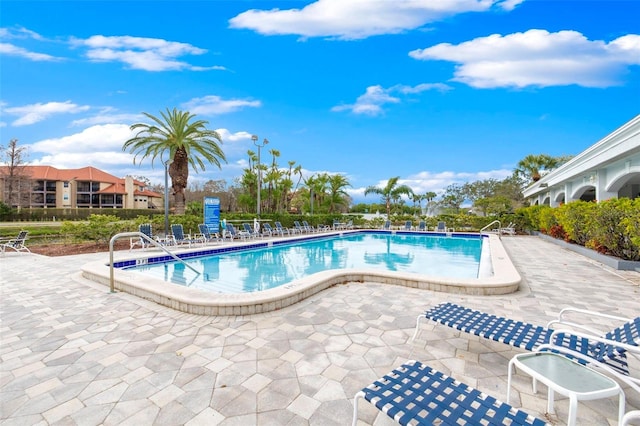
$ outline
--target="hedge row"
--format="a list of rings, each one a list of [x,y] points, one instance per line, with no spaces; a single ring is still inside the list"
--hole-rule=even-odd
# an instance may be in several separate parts
[[[531,230],[537,230],[550,236],[593,249],[601,253],[615,256],[625,260],[640,261],[640,197],[633,200],[626,198],[620,198],[598,202],[574,201],[555,208],[547,206],[534,206],[521,209],[517,212],[525,217]]]

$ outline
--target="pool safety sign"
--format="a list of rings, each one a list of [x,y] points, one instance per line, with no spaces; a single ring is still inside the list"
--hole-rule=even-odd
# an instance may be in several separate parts
[[[204,197],[204,203],[203,201],[204,211],[204,222],[207,227],[211,233],[219,233],[220,211],[220,199],[217,197]]]

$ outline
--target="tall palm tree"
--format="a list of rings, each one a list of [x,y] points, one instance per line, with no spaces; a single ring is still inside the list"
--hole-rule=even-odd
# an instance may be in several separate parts
[[[371,193],[381,195],[384,200],[386,206],[387,218],[390,218],[391,206],[391,201],[404,194],[409,196],[414,193],[408,185],[398,185],[399,176],[389,179],[384,187],[380,187],[370,186],[366,188],[364,194],[365,196]]]
[[[432,191],[427,191],[423,196],[423,197],[427,202],[425,207],[427,215],[429,215],[430,209],[432,205],[432,201],[436,198],[437,194],[436,193]]]
[[[519,176],[523,177],[531,182],[537,182],[541,177],[540,170],[551,170],[557,167],[566,161],[565,157],[561,157],[557,158],[544,154],[537,155],[529,154],[519,161],[515,170],[515,173]]]
[[[334,174],[329,177],[328,213],[333,213],[335,209],[348,204],[349,197],[345,189],[346,187],[351,186],[347,178],[340,174]]]
[[[135,155],[134,165],[139,154],[142,160],[150,156],[152,166],[156,159],[170,162],[168,171],[171,178],[174,197],[176,214],[185,214],[185,196],[184,192],[188,182],[189,166],[196,172],[200,169],[205,171],[205,164],[203,159],[221,168],[221,160],[226,162],[225,155],[219,145],[223,143],[221,137],[216,131],[205,128],[208,122],[203,120],[190,121],[196,116],[186,111],[180,111],[175,108],[171,111],[167,108],[166,112],[160,112],[161,118],[156,117],[147,113],[142,113],[155,124],[136,123],[130,126],[131,131],[137,131],[134,137],[126,141],[123,146],[123,151],[128,150]],[[167,159],[163,159],[163,154],[167,154]]]

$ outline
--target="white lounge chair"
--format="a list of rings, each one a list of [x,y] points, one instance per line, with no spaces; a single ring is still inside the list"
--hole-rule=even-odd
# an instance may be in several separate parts
[[[275,222],[276,230],[281,236],[294,234],[297,232],[296,231],[282,226],[281,222],[277,221]]]
[[[514,235],[516,234],[515,225],[513,222],[510,222],[508,226],[500,228],[499,231],[500,234]]]
[[[190,248],[192,244],[197,243],[199,240],[192,238],[190,234],[184,234],[183,224],[171,224],[171,229],[173,241],[173,244],[178,245],[182,245],[187,244]]]
[[[632,410],[634,411],[627,412],[622,419],[621,426],[623,426],[640,425],[640,410]]]
[[[221,238],[218,233],[211,233],[208,226],[204,224],[198,224],[198,228],[200,234],[196,236],[196,240],[200,241],[205,244],[212,242],[220,242]]]
[[[235,226],[231,223],[227,223],[227,233],[229,236],[231,240],[238,239],[245,240],[250,237],[249,233],[243,230],[241,231],[236,230]]]
[[[136,238],[130,238],[130,251],[137,246],[139,246],[144,249],[152,244],[146,239],[142,237]],[[146,236],[151,239],[154,239],[152,232],[152,225],[149,223],[145,223],[138,226],[138,231]]]
[[[465,424],[470,425],[523,425],[546,426],[546,422],[498,400],[417,361],[409,361],[369,385],[356,394],[354,401],[353,426],[356,426],[358,417],[358,399],[362,398],[370,402],[378,409],[401,425],[432,425],[436,424],[449,425]]]
[[[0,243],[0,251],[4,254],[7,248],[18,252],[26,251],[30,253],[30,250],[26,247],[25,242],[27,238],[28,232],[29,231],[21,230],[15,238],[8,240],[3,241],[5,242]]]
[[[413,339],[417,336],[421,319],[424,318],[456,329],[463,332],[531,351],[550,351],[560,353],[592,367],[600,368],[640,392],[640,377],[633,376],[627,361],[627,354],[640,360],[640,317],[627,318],[576,308],[565,308],[559,314],[557,319],[550,322],[545,327],[490,314],[451,303],[440,303],[418,317]],[[584,325],[568,318],[575,315],[603,318],[620,322],[619,326],[605,332]]]
[[[262,234],[261,234],[254,229],[249,223],[242,223],[245,232],[247,233],[250,238],[262,238]]]

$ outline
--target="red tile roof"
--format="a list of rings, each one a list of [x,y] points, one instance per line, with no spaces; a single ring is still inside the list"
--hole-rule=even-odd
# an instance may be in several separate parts
[[[111,183],[112,185],[100,191],[100,193],[126,194],[125,187],[125,179],[119,178],[101,170],[91,166],[75,169],[58,169],[52,166],[25,166],[23,171],[35,180],[64,181],[88,181],[106,183]],[[134,195],[144,195],[154,197],[162,197],[162,194],[145,189],[144,191],[139,191],[140,186],[146,187],[145,183],[135,179],[133,181],[135,187],[134,191]],[[0,170],[8,168],[8,166],[0,166]]]

